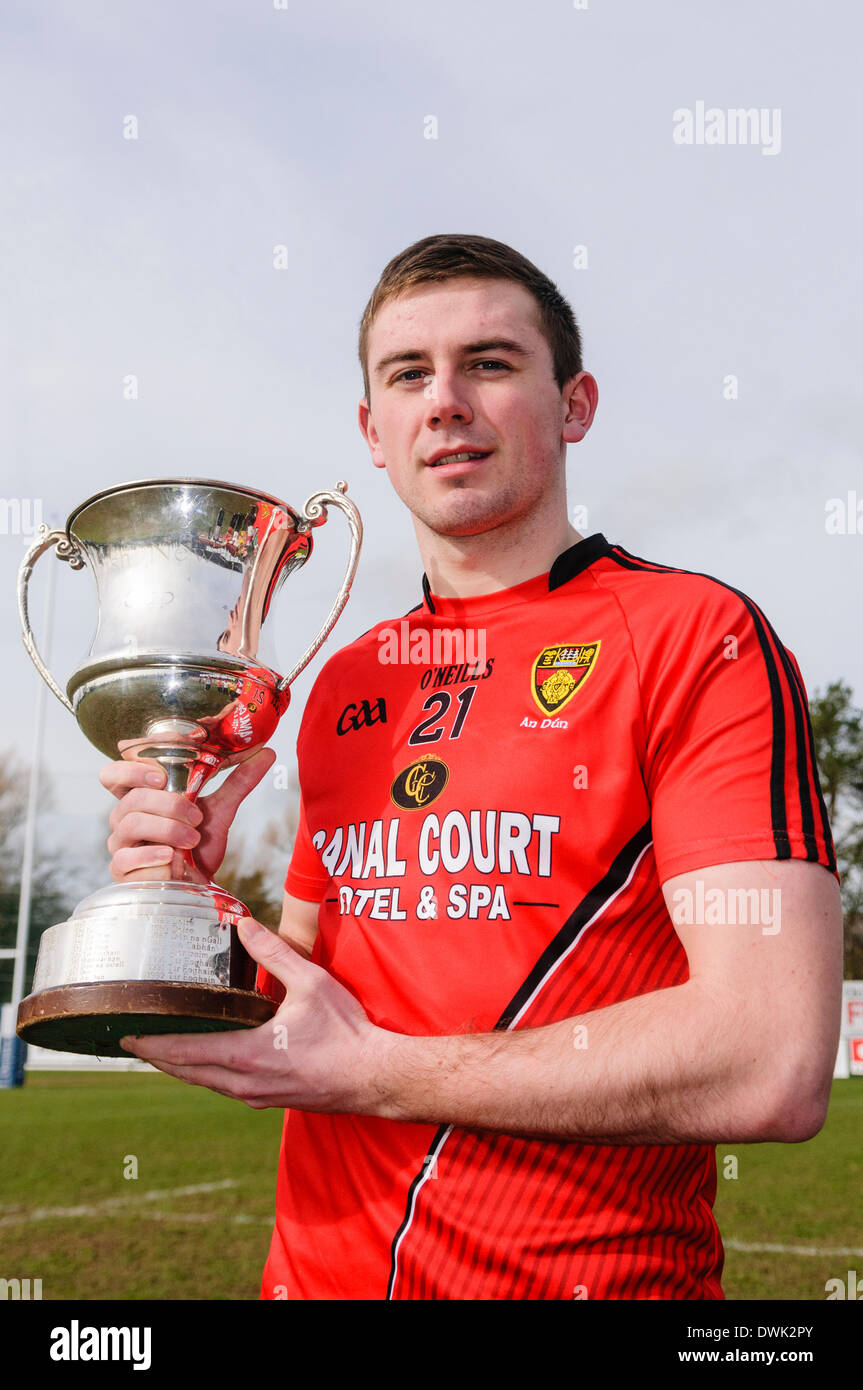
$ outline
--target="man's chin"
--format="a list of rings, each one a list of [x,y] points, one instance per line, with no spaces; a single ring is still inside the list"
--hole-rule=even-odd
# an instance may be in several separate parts
[[[433,533],[443,537],[464,538],[485,533],[499,527],[514,518],[514,510],[510,500],[485,498],[473,494],[451,499],[449,505],[434,507],[423,506],[415,511],[414,515]]]
[[[455,538],[466,538],[484,534],[497,528],[511,518],[506,514],[489,512],[470,517],[448,518],[421,518],[429,530],[442,537]]]

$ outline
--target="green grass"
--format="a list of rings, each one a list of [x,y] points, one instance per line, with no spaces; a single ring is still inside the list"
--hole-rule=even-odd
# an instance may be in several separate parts
[[[814,1139],[803,1144],[730,1145],[717,1150],[718,1186],[715,1210],[724,1239],[750,1244],[814,1247],[829,1250],[849,1248],[863,1252],[863,1077],[834,1082],[826,1125]],[[814,1255],[742,1252],[727,1250],[723,1284],[727,1298],[824,1300],[826,1280],[845,1277],[852,1268],[863,1278],[863,1255]],[[728,1155],[737,1156],[738,1179],[723,1178],[723,1158]]]
[[[23,1089],[0,1092],[0,1277],[41,1278],[43,1299],[256,1299],[271,1233],[282,1111],[259,1111],[157,1073],[30,1073]],[[92,1214],[53,1216],[18,1223],[15,1218],[34,1209],[107,1204]],[[146,1199],[146,1193],[227,1181],[237,1184],[215,1191]],[[137,1158],[137,1179],[124,1178],[128,1155]]]
[[[0,1278],[42,1278],[43,1299],[256,1299],[270,1238],[282,1112],[258,1111],[156,1073],[30,1073],[23,1089],[0,1093]],[[817,1138],[803,1145],[734,1145],[719,1149],[716,1211],[724,1238],[746,1244],[863,1249],[863,1215],[859,1195],[863,1186],[863,1080],[835,1081],[827,1123]],[[825,1282],[855,1268],[863,1277],[863,1257],[731,1251],[727,1252],[724,1286],[727,1298],[824,1300]],[[168,1189],[231,1182],[215,1191],[147,1197]],[[726,1155],[737,1159],[737,1178],[722,1177]],[[137,1159],[138,1179],[123,1178],[129,1155]],[[97,1211],[58,1215],[45,1209],[83,1207]]]

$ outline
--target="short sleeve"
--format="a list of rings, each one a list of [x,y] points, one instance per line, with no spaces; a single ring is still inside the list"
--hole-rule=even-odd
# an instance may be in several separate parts
[[[650,802],[654,847],[660,881],[707,865],[755,859],[800,858],[820,863],[836,873],[835,852],[819,781],[806,692],[796,660],[782,644],[758,607],[749,598],[708,579],[692,575],[685,606],[674,607],[636,649],[646,733],[644,776]]]
[[[312,842],[308,828],[304,805],[301,799],[298,827],[291,860],[288,869],[284,885],[286,892],[301,900],[319,902],[323,900],[330,879]]]

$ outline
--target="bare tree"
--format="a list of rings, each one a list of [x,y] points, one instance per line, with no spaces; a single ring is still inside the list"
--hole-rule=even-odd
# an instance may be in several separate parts
[[[6,750],[0,757],[0,946],[7,948],[16,945],[23,850],[23,837],[30,769],[14,751]],[[48,927],[66,919],[72,906],[72,899],[64,885],[69,880],[62,851],[39,844],[38,837],[33,866],[30,914],[30,929],[25,976],[25,993],[30,989],[41,934]],[[0,1001],[10,999],[14,967],[13,959],[2,959],[0,963]],[[47,778],[41,778],[42,784],[46,789],[40,796],[40,811],[51,809]]]
[[[845,926],[845,978],[863,978],[863,711],[853,704],[853,690],[842,681],[834,681],[821,693],[816,692],[810,707],[821,784],[833,832],[838,866],[842,882],[842,897]]]

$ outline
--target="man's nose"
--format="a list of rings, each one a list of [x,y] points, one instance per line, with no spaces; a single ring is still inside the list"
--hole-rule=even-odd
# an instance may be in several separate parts
[[[444,368],[436,371],[425,388],[427,399],[427,410],[426,423],[431,426],[445,425],[452,421],[470,421],[474,417],[470,402],[468,385],[457,371]]]

